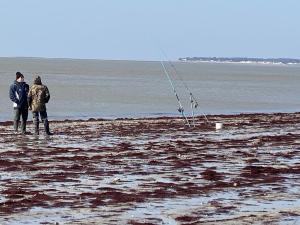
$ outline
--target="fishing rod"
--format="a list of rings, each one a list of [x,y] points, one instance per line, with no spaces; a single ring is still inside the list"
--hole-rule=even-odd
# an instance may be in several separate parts
[[[163,62],[161,60],[160,62],[163,68],[164,72],[168,79],[169,83],[170,83],[173,90],[175,96],[177,100],[179,106],[178,110],[181,114],[187,123],[190,128],[191,126],[187,118],[184,113],[184,109],[182,105],[178,95],[171,79],[169,75]]]
[[[195,126],[195,118],[194,111],[199,105],[195,97],[190,89],[186,83],[180,75],[175,66],[168,58],[166,54],[163,50],[164,49],[160,48],[161,51],[164,56],[167,60],[169,64],[174,71],[176,76],[180,79],[183,84],[188,92],[189,92],[190,98],[190,104],[192,113],[193,123],[194,128]],[[206,115],[201,111],[200,111],[204,117],[207,123],[209,123],[209,121]]]
[[[195,120],[194,111],[199,105],[198,101],[197,100],[188,86],[184,80],[183,80],[175,66],[169,59],[168,62],[173,70],[174,70],[175,74],[181,81],[185,87],[190,96],[190,103],[192,112],[193,122],[194,128],[195,126]],[[200,111],[201,113],[204,117],[207,123],[209,123],[209,121],[206,115],[201,111]]]

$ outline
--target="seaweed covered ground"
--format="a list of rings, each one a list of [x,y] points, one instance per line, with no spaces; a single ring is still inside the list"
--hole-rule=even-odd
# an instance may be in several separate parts
[[[70,121],[52,121],[50,125],[55,135],[46,137],[42,131],[40,136],[13,134],[11,122],[0,122],[0,224],[130,224],[134,225],[155,224],[300,224],[300,113],[278,113],[268,114],[208,115],[209,124],[203,117],[196,117],[196,126],[191,128],[184,126],[182,118],[161,118],[105,120],[97,119]],[[222,122],[224,127],[220,130],[215,130],[215,122]],[[32,133],[33,126],[29,123],[28,131]]]

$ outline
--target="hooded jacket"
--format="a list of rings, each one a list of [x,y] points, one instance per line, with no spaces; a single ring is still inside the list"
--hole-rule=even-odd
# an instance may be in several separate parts
[[[35,78],[33,84],[30,89],[28,95],[28,103],[29,107],[32,111],[33,112],[37,112],[46,111],[46,102],[47,104],[50,98],[50,94],[48,89],[47,86],[43,85],[39,76]]]
[[[29,85],[24,82],[13,81],[15,82],[10,86],[9,95],[10,98],[13,103],[13,107],[16,108],[28,108],[27,97],[29,90]]]

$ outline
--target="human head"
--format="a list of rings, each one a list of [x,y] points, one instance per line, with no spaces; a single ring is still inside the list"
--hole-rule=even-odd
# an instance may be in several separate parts
[[[24,75],[20,72],[16,72],[16,81],[20,82],[24,81]]]
[[[33,83],[34,84],[41,85],[42,84],[40,76],[35,76]]]

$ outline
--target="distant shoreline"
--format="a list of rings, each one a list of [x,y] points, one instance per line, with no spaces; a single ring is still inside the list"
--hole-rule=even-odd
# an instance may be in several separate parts
[[[229,57],[186,57],[182,58],[177,59],[182,62],[195,62],[224,63],[232,63],[251,64],[264,64],[277,65],[275,64],[282,65],[291,65],[300,64],[300,59],[286,58],[256,58],[236,57],[231,58]]]
[[[50,57],[28,57],[24,56],[8,57],[0,56],[0,61],[9,60],[13,60],[46,61],[65,61],[69,62],[74,61],[91,61],[124,62],[141,62],[146,63],[144,62],[154,63],[162,61],[182,62],[205,63],[226,63],[251,64],[274,65],[296,65],[300,64],[300,59],[282,58],[272,58],[268,59],[260,58],[252,58],[236,57],[232,58],[224,57],[187,57],[169,60],[163,60],[155,59],[157,60],[143,59],[118,59],[84,58],[66,58],[56,57],[58,58]]]

